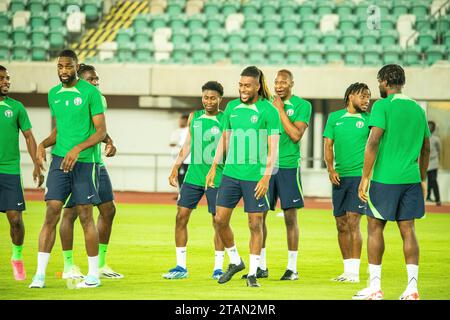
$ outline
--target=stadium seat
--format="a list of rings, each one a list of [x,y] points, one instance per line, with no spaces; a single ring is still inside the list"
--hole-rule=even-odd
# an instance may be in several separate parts
[[[285,63],[285,57],[287,49],[286,45],[282,44],[277,45],[272,47],[269,47],[268,54],[267,53],[268,57],[269,64],[279,65]]]
[[[284,37],[284,31],[281,29],[273,29],[269,30],[266,30],[265,33],[266,35],[265,40],[266,44],[270,46],[277,45],[281,44]]]
[[[217,2],[216,0],[210,0],[206,2],[205,1],[203,8],[203,13],[207,16],[219,14],[220,10],[220,6]]]
[[[166,13],[170,15],[172,18],[172,16],[182,14],[184,10],[186,2],[185,0],[169,0],[171,1],[167,1]]]
[[[0,27],[3,26],[10,26],[11,24],[11,13],[7,12],[0,12]]]
[[[434,29],[439,33],[439,32],[444,33],[448,30],[450,30],[450,15],[445,15],[447,16],[443,16],[435,20],[435,25]]]
[[[149,63],[154,61],[153,57],[154,47],[153,43],[149,42],[137,42],[136,40],[135,57],[138,63]]]
[[[350,30],[354,30],[358,21],[358,20],[357,16],[353,15],[348,15],[350,16],[341,16],[340,18],[339,25],[339,29],[344,33]]]
[[[236,44],[242,43],[246,36],[246,32],[243,30],[239,30],[241,31],[234,31],[230,33],[227,34],[227,43],[233,46]]]
[[[314,30],[318,28],[319,17],[318,17],[314,15],[312,16],[310,16],[302,17],[300,23],[300,27],[302,31],[307,32]]]
[[[9,41],[10,37],[10,36],[12,29],[9,25],[2,25],[4,26],[0,26],[0,43],[2,43],[4,41]]]
[[[401,64],[402,60],[401,58],[402,56],[402,52],[401,48],[397,45],[390,45],[383,48],[383,63],[386,64]]]
[[[9,6],[9,11],[13,14],[17,12],[18,11],[24,11],[26,7],[27,1],[28,0],[11,0]]]
[[[13,43],[12,52],[12,60],[21,61],[25,61],[29,60],[30,57],[29,52],[30,46],[30,42],[27,40],[23,41]]]
[[[232,0],[228,1],[223,2],[222,9],[222,14],[226,17],[231,14],[236,13],[237,13],[240,8],[240,1]]]
[[[272,16],[276,15],[279,7],[279,1],[271,0],[264,0],[266,1],[261,1],[261,7],[260,12],[264,18],[264,20],[271,16]]]
[[[194,29],[196,30],[191,30],[189,37],[189,42],[192,46],[193,48],[198,44],[204,43],[207,39],[208,34],[207,30],[203,29]]]
[[[379,45],[374,44],[376,45],[372,45],[362,46],[363,50],[363,59],[364,65],[373,66],[377,66],[381,65],[382,60],[381,59],[381,55],[383,51],[383,48]]]
[[[281,20],[280,24],[282,29],[285,31],[298,28],[300,24],[300,17],[297,15],[289,15],[285,16],[281,16]]]
[[[43,11],[45,12],[32,12],[30,18],[30,26],[33,28],[47,26],[47,22],[48,16],[47,12]]]
[[[285,34],[284,43],[289,46],[289,45],[293,45],[300,44],[303,40],[303,31],[302,31],[298,29],[292,29],[288,30],[285,30]]]
[[[289,0],[283,0],[285,1],[280,1],[279,8],[279,12],[282,18],[283,19],[287,17],[293,16],[298,17],[295,13],[295,12],[297,8],[297,4],[295,1]]]
[[[172,60],[176,63],[186,63],[188,59],[188,55],[190,51],[191,47],[191,45],[187,43],[175,43],[174,46],[172,53]]]
[[[341,1],[336,4],[336,14],[338,14],[341,20],[344,17],[349,16],[353,14],[353,9],[354,5],[353,1],[349,0],[343,0],[345,1]]]
[[[345,47],[343,45],[337,44],[329,44],[325,46],[326,50],[325,51],[325,59],[327,63],[334,63],[343,62],[343,55],[345,51]]]
[[[48,41],[44,40],[38,43],[33,43],[31,46],[31,60],[34,61],[47,61],[49,56],[48,52],[49,46],[49,45]]]
[[[193,30],[202,29],[205,23],[206,19],[204,15],[202,14],[196,14],[191,16],[190,16],[187,22],[188,29],[192,32]]]
[[[131,42],[126,43],[125,42],[121,43],[118,43],[118,47],[116,53],[117,61],[122,62],[132,62],[136,59],[134,59],[135,43]]]
[[[150,17],[149,26],[154,30],[160,28],[164,28],[166,27],[168,22],[168,18],[167,15],[163,14],[160,14],[156,15],[151,15]]]
[[[248,49],[248,45],[245,43],[241,42],[232,46],[233,47],[230,46],[229,56],[233,64],[245,64],[246,62],[246,53]]]
[[[185,27],[186,23],[187,20],[186,15],[179,13],[180,14],[175,14],[170,16],[169,26],[174,30]]]
[[[444,35],[444,44],[448,47],[450,47],[450,30],[447,30]]]
[[[213,30],[217,29],[222,28],[224,27],[224,23],[225,19],[222,15],[219,14],[215,15],[207,16],[206,25],[207,30]]]
[[[306,58],[305,60],[307,64],[312,65],[319,65],[324,63],[323,55],[324,51],[324,45],[322,44],[312,44],[305,46],[306,48]]]
[[[433,25],[432,17],[430,16],[418,16],[416,20],[415,29],[420,32],[432,29],[432,23]]]
[[[263,18],[262,23],[263,29],[267,30],[276,29],[279,27],[281,20],[280,16],[278,15],[272,15]]]
[[[264,30],[260,29],[251,29],[253,30],[248,30],[247,33],[246,43],[250,44],[248,45],[258,44],[264,42],[264,39],[266,35],[266,33]]]
[[[397,18],[401,15],[408,14],[409,9],[410,5],[410,1],[408,0],[396,0],[398,1],[393,1],[392,6],[392,10],[391,12],[393,16]]]
[[[323,32],[322,39],[322,43],[327,46],[330,45],[336,44],[338,43],[341,36],[341,32],[338,30],[334,30],[336,31],[332,31],[324,33]]]
[[[414,1],[411,5],[411,13],[415,15],[417,18],[421,17],[426,16],[429,14],[430,2],[426,1]]]
[[[420,65],[421,63],[421,48],[418,46],[412,46],[406,48],[403,55],[403,60],[405,64],[405,65],[409,66],[414,65]]]
[[[119,30],[116,35],[115,40],[118,44],[118,45],[121,43],[125,43],[132,42],[134,37],[134,30],[131,28],[126,28],[128,29],[123,28]]]
[[[304,33],[303,40],[303,44],[307,45],[311,44],[315,44],[319,43],[322,36],[322,33],[319,31],[321,30],[311,30],[309,31]]]
[[[49,26],[51,30],[57,30],[66,29],[65,23],[66,19],[66,14],[64,13],[52,13],[54,14],[50,14],[47,21]]]
[[[344,60],[346,65],[363,65],[363,57],[362,52],[363,54],[363,49],[362,45],[356,44],[353,44],[345,46],[346,50],[345,54],[344,55]]]
[[[44,12],[44,9],[47,5],[47,0],[29,0],[28,2],[28,6],[29,10],[31,13],[38,12]]]
[[[42,42],[47,41],[48,36],[49,28],[45,26],[39,26],[41,27],[36,27],[31,30],[31,44],[33,45],[38,44]]]
[[[349,30],[347,31],[342,33],[341,40],[341,44],[345,45],[344,46],[356,44],[358,43],[360,35],[360,32],[357,30]]]
[[[432,45],[426,49],[426,61],[428,65],[433,65],[436,61],[443,60],[445,59],[446,51],[446,50],[445,46],[441,45]]]
[[[381,30],[379,40],[381,45],[384,46],[398,44],[399,33],[395,30]]]
[[[361,44],[364,45],[374,45],[378,43],[380,35],[380,30],[373,30],[367,29],[361,32]]]
[[[262,19],[262,18],[260,15],[256,14],[254,15],[249,15],[245,16],[243,24],[244,29],[247,30],[257,29],[261,27]]]
[[[434,43],[436,36],[436,31],[432,30],[427,30],[420,32],[420,33],[417,39],[417,45],[419,45],[422,49],[423,50],[428,47],[434,44]]]
[[[249,63],[254,64],[259,64],[263,63],[263,60],[265,63],[266,57],[267,46],[264,44],[255,44],[257,45],[252,45],[248,53],[248,59]]]
[[[209,60],[210,45],[207,43],[200,43],[202,44],[197,44],[191,47],[192,57],[192,62],[195,64],[204,64],[208,62]]]
[[[189,30],[185,28],[183,29],[181,29],[173,30],[172,37],[172,43],[177,44],[186,43],[188,39],[189,35]]]
[[[1,41],[0,42],[0,61],[6,61],[10,59],[10,55],[12,45],[12,41],[10,40],[3,40]]]
[[[53,50],[58,50],[62,49],[65,45],[66,43],[66,39],[67,29],[55,30],[50,29],[49,34],[49,41],[50,49]]]
[[[229,50],[229,45],[225,43],[219,43],[212,46],[211,47],[211,58],[212,62],[215,62],[224,61],[227,57]]]
[[[303,2],[302,3],[298,5],[298,11],[300,15],[301,19],[301,20],[307,17],[310,17],[314,15],[315,7],[315,3],[317,2],[310,0]]]
[[[261,6],[261,2],[257,1],[248,1],[244,3],[243,2],[241,9],[241,10],[245,17],[253,15],[259,15],[259,11]]]
[[[138,14],[133,21],[133,27],[135,30],[136,31],[142,28],[146,28],[149,26],[150,16],[146,14]]]
[[[287,63],[291,65],[299,65],[303,63],[303,53],[306,52],[305,46],[301,44],[288,44],[287,47]]]
[[[28,37],[30,30],[28,27],[20,27],[12,30],[12,38],[14,43],[23,42],[29,39],[28,38]]]
[[[222,43],[226,41],[226,33],[225,29],[221,28],[219,29],[209,30],[208,37],[210,43],[214,45],[215,44]]]
[[[47,11],[49,15],[52,15],[60,13],[63,11],[63,7],[65,6],[65,1],[63,0],[48,0],[47,5]]]
[[[390,30],[394,30],[396,29],[396,25],[397,19],[394,17],[390,15],[382,15],[380,23],[382,32],[385,31]]]
[[[332,14],[335,8],[335,4],[333,1],[325,0],[319,0],[321,1],[317,1],[316,8],[316,14],[320,16],[326,15],[328,14]]]
[[[148,43],[152,42],[153,32],[151,28],[141,28],[143,29],[134,30],[134,42],[137,43]]]
[[[83,12],[85,13],[86,19],[89,22],[94,22],[98,21],[101,15],[102,1],[100,0],[84,0]]]

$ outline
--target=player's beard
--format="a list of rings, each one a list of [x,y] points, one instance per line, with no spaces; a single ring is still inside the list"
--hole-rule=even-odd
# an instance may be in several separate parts
[[[355,110],[359,113],[364,113],[365,112],[360,106],[356,105],[354,105]]]
[[[68,84],[73,82],[76,78],[76,74],[72,74],[74,75],[69,76],[68,80],[64,80],[64,82],[61,76],[59,76],[59,78],[61,82],[61,83]]]
[[[386,98],[387,97],[387,93],[386,90],[381,90],[380,88],[380,95],[382,98]]]
[[[241,97],[240,96],[240,101],[245,104],[249,104],[249,102],[253,101],[255,99],[255,95],[251,96],[249,96],[247,100],[248,101],[243,101]]]

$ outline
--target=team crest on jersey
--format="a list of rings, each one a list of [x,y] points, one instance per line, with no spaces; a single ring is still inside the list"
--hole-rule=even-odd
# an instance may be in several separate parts
[[[258,120],[258,116],[257,115],[253,115],[250,119],[250,120],[252,123],[256,123]]]
[[[292,116],[294,114],[294,110],[292,109],[288,109],[286,112],[286,113],[288,116]]]
[[[11,118],[13,117],[13,111],[11,110],[6,110],[4,114],[6,116],[4,117]]]
[[[75,105],[78,106],[82,104],[82,99],[80,97],[76,97],[73,102],[74,102]]]
[[[220,131],[218,127],[216,126],[215,126],[211,128],[211,133],[214,134],[218,134]]]
[[[357,123],[356,121],[356,126],[357,128],[361,128],[364,127],[364,122],[362,121],[358,121]]]

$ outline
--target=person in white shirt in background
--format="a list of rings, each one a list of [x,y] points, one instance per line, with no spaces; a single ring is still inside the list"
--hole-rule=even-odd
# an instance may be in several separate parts
[[[428,189],[427,196],[427,201],[431,201],[431,192],[433,189],[434,195],[434,200],[437,206],[441,206],[439,188],[437,180],[437,176],[439,167],[439,161],[442,147],[441,146],[441,142],[438,136],[434,134],[436,127],[435,121],[428,121],[429,128],[431,133],[430,142],[430,159],[428,168],[427,173]]]
[[[172,148],[171,153],[174,160],[175,160],[184,144],[189,129],[188,124],[189,113],[183,113],[179,119],[179,127],[173,131],[171,137],[169,146]],[[182,184],[190,162],[190,155],[188,155],[183,163],[180,167],[178,173],[178,188],[180,189]]]

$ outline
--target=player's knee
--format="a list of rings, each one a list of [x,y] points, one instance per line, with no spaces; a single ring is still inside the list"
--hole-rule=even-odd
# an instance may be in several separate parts
[[[78,207],[78,215],[80,219],[80,223],[83,225],[89,224],[90,223],[94,223],[92,212],[92,210],[90,210],[89,205],[86,206],[82,205]]]
[[[347,220],[348,227],[351,233],[352,232],[358,232],[360,228],[360,219],[356,217],[352,217]]]
[[[348,232],[348,224],[346,219],[336,219],[336,226],[338,233],[344,233]]]
[[[110,203],[102,205],[100,208],[100,216],[101,214],[103,218],[111,222],[112,222],[115,216],[116,212],[116,207],[114,203],[112,202],[110,202]]]
[[[72,210],[64,210],[61,223],[71,223],[73,224],[76,220],[78,216],[75,211],[76,210],[70,209]]]
[[[249,228],[252,233],[258,232],[262,232],[263,230],[263,224],[262,220],[250,220],[248,224]]]
[[[225,218],[221,217],[220,217],[216,215],[214,218],[214,222],[216,226],[217,229],[221,229],[225,228],[228,224],[227,220]]]
[[[15,215],[17,216],[10,217],[9,220],[10,225],[11,229],[18,230],[23,228],[23,221],[20,215]]]
[[[297,227],[297,221],[296,216],[289,215],[285,215],[285,224],[288,229],[298,228]]]

